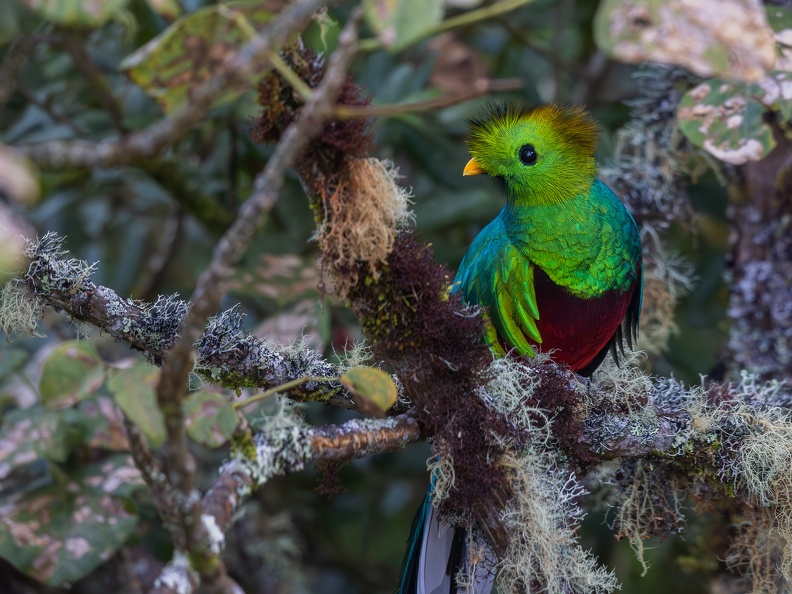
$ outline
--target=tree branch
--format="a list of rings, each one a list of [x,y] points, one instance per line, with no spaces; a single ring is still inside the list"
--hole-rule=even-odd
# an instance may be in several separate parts
[[[199,572],[202,583],[211,586],[224,577],[224,569],[213,546],[206,547],[211,535],[201,520],[200,505],[194,490],[195,462],[187,447],[184,413],[181,404],[187,392],[187,380],[195,361],[194,347],[211,315],[217,311],[223,293],[222,282],[247,249],[266,214],[274,204],[284,180],[285,171],[299,155],[312,137],[320,132],[331,113],[345,79],[349,64],[357,49],[357,27],[362,13],[358,9],[340,34],[338,49],[332,54],[324,77],[296,120],[287,128],[274,153],[254,185],[254,193],[245,203],[235,221],[216,246],[211,264],[200,277],[191,299],[192,305],[180,330],[180,338],[166,354],[156,392],[158,405],[164,416],[166,431],[164,450],[168,480],[180,496],[180,509],[183,538],[180,546],[190,554],[192,568]]]
[[[349,105],[337,105],[334,110],[334,117],[340,119],[351,119],[377,117],[385,117],[432,110],[446,107],[474,99],[490,93],[522,89],[525,83],[521,78],[493,79],[482,78],[473,82],[472,87],[462,92],[446,94],[436,98],[404,104],[363,106]]]
[[[274,477],[302,470],[307,464],[323,460],[351,460],[398,449],[421,438],[421,431],[413,414],[407,413],[392,418],[354,420],[343,424],[312,428],[294,425],[249,437],[249,447],[241,450],[222,467],[218,478],[202,499],[200,505],[200,522],[209,528],[206,532],[211,541],[210,548],[219,552],[225,543],[225,534],[229,530],[233,514],[252,491],[262,486]],[[177,557],[164,570],[151,594],[192,594],[197,583],[184,560]],[[249,434],[249,430],[243,426],[237,433]]]
[[[93,268],[87,262],[67,257],[61,246],[63,241],[54,234],[48,234],[35,244],[29,266],[21,281],[40,305],[64,312],[73,319],[91,325],[142,352],[151,363],[160,365],[167,350],[176,340],[189,304],[176,296],[160,297],[154,304],[122,298],[110,288],[95,284],[90,277]],[[218,383],[230,389],[269,389],[305,376],[339,376],[343,372],[311,349],[277,348],[243,329],[244,315],[233,308],[212,318],[196,343],[197,355],[194,371],[208,381]],[[294,400],[302,402],[314,401],[357,410],[353,397],[340,383],[309,382],[283,394]]]

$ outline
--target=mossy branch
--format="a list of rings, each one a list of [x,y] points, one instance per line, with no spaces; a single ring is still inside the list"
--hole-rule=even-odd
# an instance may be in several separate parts
[[[343,424],[312,428],[303,426],[291,417],[276,417],[258,433],[251,436],[251,447],[239,450],[220,470],[218,478],[200,501],[200,519],[203,524],[212,527],[207,531],[215,539],[206,545],[219,551],[223,548],[226,533],[230,528],[233,515],[253,490],[261,487],[274,477],[301,470],[308,464],[325,460],[344,461],[398,449],[421,438],[420,428],[414,416],[408,413],[387,419],[354,420]],[[159,577],[155,593],[160,594],[192,594],[198,585],[188,562],[176,555]],[[240,432],[249,433],[249,428],[243,427]]]
[[[4,298],[0,320],[7,320],[6,334],[12,330],[12,319],[20,312],[4,311],[8,307],[19,307],[20,301],[30,303],[29,311],[40,314],[42,307],[50,307],[65,314],[75,321],[89,324],[143,353],[149,362],[160,365],[167,350],[177,338],[189,305],[176,295],[159,297],[155,303],[149,303],[123,298],[111,289],[94,283],[91,278],[96,266],[68,256],[62,247],[64,240],[53,233],[49,233],[29,248],[30,264],[25,274],[7,288],[17,293],[24,291],[19,299]],[[245,316],[235,307],[212,317],[196,343],[197,357],[194,371],[207,381],[217,383],[231,390],[254,389],[268,390],[307,376],[337,377],[344,371],[323,359],[319,353],[310,349],[286,347],[268,343],[243,329]],[[305,381],[286,390],[285,395],[299,402],[314,401],[355,410],[352,395],[339,383]],[[18,322],[29,331],[35,330],[35,317]]]

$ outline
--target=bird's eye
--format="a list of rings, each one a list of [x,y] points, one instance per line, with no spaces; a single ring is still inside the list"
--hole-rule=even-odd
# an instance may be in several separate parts
[[[528,143],[520,148],[519,155],[520,161],[525,165],[530,166],[536,164],[538,156],[533,146]]]

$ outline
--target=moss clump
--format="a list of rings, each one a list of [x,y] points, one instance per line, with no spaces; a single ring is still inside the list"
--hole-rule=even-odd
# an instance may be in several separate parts
[[[277,143],[286,129],[296,118],[304,100],[280,74],[273,69],[260,81],[258,102],[262,107],[261,115],[251,124],[250,132],[254,140],[263,144]],[[338,160],[348,157],[364,157],[370,153],[375,143],[370,130],[370,120],[361,119],[329,121],[307,150],[302,165],[308,167],[313,163],[331,158],[338,164]],[[296,44],[283,50],[281,56],[286,64],[311,88],[317,87],[324,76],[325,66],[324,57],[304,46]],[[336,103],[343,105],[368,105],[371,100],[349,75]]]
[[[27,285],[19,280],[13,279],[0,286],[0,330],[8,337],[28,335],[42,337],[36,330],[38,322],[43,314],[43,308]]]
[[[492,356],[483,340],[483,322],[476,309],[465,306],[457,294],[449,295],[450,274],[444,267],[437,264],[429,247],[420,243],[412,233],[400,232],[379,278],[370,278],[349,291],[349,300],[371,342],[374,354],[392,365],[414,405],[427,432],[434,437],[435,451],[452,465],[448,473],[455,478],[440,504],[440,513],[472,526],[482,510],[498,510],[511,495],[503,471],[495,463],[504,452],[491,436],[518,433],[501,412],[488,407],[479,396],[480,389],[487,383]]]
[[[412,216],[408,208],[410,200],[409,193],[397,184],[398,173],[393,164],[375,159],[346,159],[335,177],[336,182],[328,186],[322,200],[324,217],[317,231],[317,237],[322,247],[322,266],[333,274],[337,293],[342,297],[359,281],[358,262],[368,263],[366,282],[370,283],[378,278],[382,267],[393,249],[398,230],[404,227]],[[355,196],[354,200],[349,200],[349,196]]]

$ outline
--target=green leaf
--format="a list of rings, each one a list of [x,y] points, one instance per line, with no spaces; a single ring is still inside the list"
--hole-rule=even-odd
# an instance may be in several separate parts
[[[792,9],[782,6],[767,4],[765,8],[770,26],[777,35],[781,34],[783,39],[786,31],[792,32]]]
[[[351,369],[341,376],[340,379],[345,388],[355,396],[355,403],[360,412],[374,416],[383,416],[386,411],[391,408],[396,401],[398,396],[397,389],[391,376],[382,370],[369,367],[357,367]]]
[[[407,47],[424,36],[442,21],[444,13],[444,6],[442,0],[363,0],[364,12],[367,23],[380,39],[384,47],[393,52],[397,52]]]
[[[772,31],[767,22],[767,16],[760,3],[743,0],[702,0],[672,3],[665,0],[603,0],[599,5],[594,22],[594,35],[597,46],[615,60],[632,63],[648,61],[682,66],[704,77],[720,76],[747,82],[755,82],[767,74],[776,64],[776,46]]]
[[[17,468],[34,462],[42,457],[55,462],[62,462],[66,460],[70,450],[67,430],[62,411],[49,411],[39,407],[14,410],[5,416],[0,432],[0,480],[4,479]]]
[[[189,395],[184,404],[184,411],[186,418],[186,426],[188,434],[192,440],[211,448],[216,448],[226,444],[233,434],[238,424],[237,416],[232,406],[222,395],[202,392],[196,392]]]
[[[211,79],[219,66],[234,57],[242,45],[249,41],[251,32],[272,19],[273,11],[268,7],[279,3],[246,0],[205,7],[177,20],[161,34],[135,52],[124,59],[121,65],[122,70],[149,95],[159,102],[167,113],[173,112],[189,101],[192,90]],[[229,88],[214,104],[221,104],[239,96],[240,89]]]
[[[139,473],[127,455],[118,454],[82,469],[64,483],[56,483],[20,494],[0,498],[3,513],[0,517],[0,555],[20,571],[42,583],[61,588],[68,588],[74,582],[90,573],[124,544],[137,526],[137,517],[128,511],[132,492],[143,484]]]
[[[40,396],[45,407],[52,409],[70,406],[90,396],[105,382],[105,367],[92,344],[84,341],[68,341],[57,346],[50,354],[44,364],[40,384]]]
[[[76,27],[99,27],[112,18],[125,8],[129,0],[24,0],[25,4],[47,20],[60,25]]]
[[[123,424],[123,414],[112,398],[105,396],[99,396],[81,402],[76,410],[80,415],[71,422],[78,427],[84,444],[91,448],[95,448],[113,451],[129,451],[129,444]]]
[[[111,369],[109,373],[108,389],[113,393],[116,403],[148,439],[152,447],[157,447],[163,443],[165,438],[165,426],[163,417],[157,405],[155,389],[160,373],[159,369],[144,363],[140,363],[126,369]]]
[[[759,161],[775,147],[772,131],[765,121],[767,107],[759,102],[765,96],[758,85],[748,85],[715,79],[703,83],[688,91],[679,103],[677,114],[680,130],[695,145],[707,151],[722,161],[733,164],[742,164],[749,161]]]

